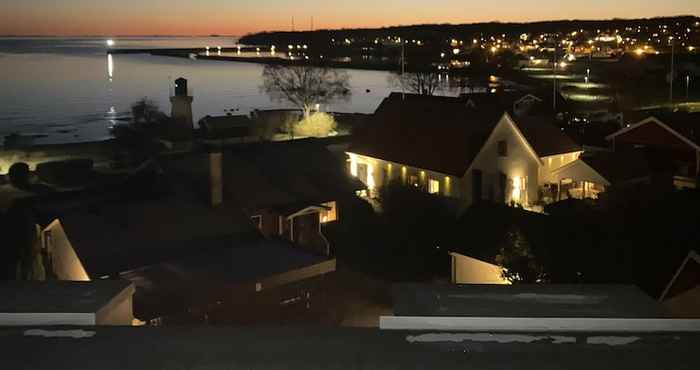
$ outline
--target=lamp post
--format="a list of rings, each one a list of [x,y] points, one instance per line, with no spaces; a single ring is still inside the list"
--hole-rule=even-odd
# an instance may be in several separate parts
[[[673,103],[673,91],[674,69],[674,62],[675,44],[673,38],[674,37],[669,37],[669,38],[671,45],[671,63],[669,79],[670,86],[669,99],[669,100],[672,106]]]
[[[686,75],[686,100],[689,100],[689,89],[690,79],[690,75]]]

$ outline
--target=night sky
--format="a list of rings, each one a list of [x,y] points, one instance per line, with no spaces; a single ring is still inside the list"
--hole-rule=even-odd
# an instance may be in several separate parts
[[[425,23],[463,23],[487,21],[529,21],[559,19],[604,19],[616,17],[625,18],[700,14],[700,0],[614,0],[585,0],[573,1],[549,0],[524,2],[520,0],[483,1],[447,0],[386,0],[382,1],[370,0],[337,1],[331,0],[120,0],[109,1],[88,0],[0,0],[0,35],[207,35],[211,34],[236,35],[265,30],[291,30],[291,17],[295,17],[297,31],[310,28],[310,17],[314,16],[315,28],[368,27]]]

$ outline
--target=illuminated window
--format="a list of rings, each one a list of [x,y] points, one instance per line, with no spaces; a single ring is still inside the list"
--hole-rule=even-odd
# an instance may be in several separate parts
[[[353,177],[357,177],[358,175],[358,168],[357,157],[354,155],[350,155],[350,172]]]
[[[337,221],[338,217],[337,216],[337,205],[335,201],[333,202],[324,203],[323,206],[329,208],[328,210],[323,210],[325,211],[320,212],[320,222],[323,223],[327,223]]]
[[[499,156],[503,157],[507,157],[508,155],[508,148],[507,141],[503,140],[498,142],[498,152]]]
[[[430,179],[429,184],[429,193],[432,194],[439,194],[440,192],[440,182],[432,179]]]

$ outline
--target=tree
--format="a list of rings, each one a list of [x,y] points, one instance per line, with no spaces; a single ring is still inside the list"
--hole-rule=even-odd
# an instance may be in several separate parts
[[[266,65],[263,71],[263,84],[261,88],[274,100],[288,102],[304,111],[304,118],[308,119],[314,106],[318,104],[328,104],[340,100],[348,100],[351,94],[349,87],[349,75],[345,72],[325,67],[317,67],[306,65]]]
[[[390,83],[396,87],[410,93],[422,95],[427,95],[431,96],[442,90],[444,86],[439,77],[439,73],[432,69],[422,69],[409,72],[393,74],[390,78]]]
[[[138,127],[141,126],[149,127],[160,123],[168,117],[165,114],[161,112],[157,104],[146,97],[134,103],[131,107],[134,126]]]
[[[295,136],[318,137],[326,137],[333,133],[337,129],[337,124],[333,116],[326,113],[317,112],[304,119],[293,127],[293,132]]]
[[[542,264],[538,261],[533,253],[530,245],[525,236],[517,226],[513,226],[507,232],[503,243],[496,258],[496,263],[503,268],[502,277],[512,283],[538,283],[545,282],[547,277]]]

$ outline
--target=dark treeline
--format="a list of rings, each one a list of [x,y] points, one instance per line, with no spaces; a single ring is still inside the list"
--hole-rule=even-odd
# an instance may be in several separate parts
[[[358,41],[389,37],[401,37],[407,39],[419,39],[426,43],[433,42],[443,42],[451,38],[469,39],[482,35],[486,36],[504,34],[510,37],[526,33],[538,34],[570,32],[583,29],[587,31],[623,29],[627,27],[648,26],[656,26],[660,24],[677,25],[686,25],[696,22],[699,18],[695,16],[686,16],[633,19],[593,20],[566,20],[525,23],[503,23],[497,22],[462,24],[458,25],[450,24],[433,24],[371,28],[326,30],[291,32],[264,32],[246,35],[239,40],[244,44],[255,45],[284,44],[303,42],[311,44],[317,43],[326,43],[333,39],[341,41],[346,38]]]

